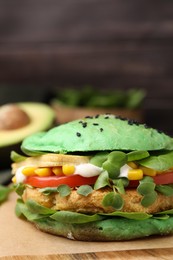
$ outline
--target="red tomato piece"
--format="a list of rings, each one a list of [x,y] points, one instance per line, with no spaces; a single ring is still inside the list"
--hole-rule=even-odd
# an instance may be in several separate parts
[[[169,171],[162,174],[159,174],[153,177],[155,183],[159,185],[166,184],[173,184],[173,172],[169,172]]]
[[[81,186],[82,185],[91,185],[95,183],[97,179],[98,176],[90,177],[87,178],[79,175],[61,176],[52,175],[52,176],[43,177],[37,176],[30,176],[26,178],[25,183],[30,185],[34,187],[42,188],[49,187],[56,187],[62,184],[65,184],[71,187]],[[168,184],[173,184],[173,172],[164,172],[166,173],[159,174],[153,177],[155,184],[159,185]],[[135,180],[133,182],[133,180],[129,182],[129,188],[135,188],[139,185],[139,181]]]
[[[26,178],[25,183],[30,185],[34,187],[40,188],[51,187],[56,187],[60,185],[65,184],[71,187],[79,186],[84,185],[89,185],[94,184],[98,176],[88,177],[88,178],[80,176],[80,175],[61,176],[55,176],[48,176],[44,177],[36,176],[30,176]]]
[[[173,172],[171,172],[167,171],[167,172],[162,173],[152,177],[153,178],[156,185],[172,184],[173,184]],[[128,187],[133,188],[137,187],[139,185],[139,181],[134,180],[133,182],[133,180],[131,181],[130,182]]]

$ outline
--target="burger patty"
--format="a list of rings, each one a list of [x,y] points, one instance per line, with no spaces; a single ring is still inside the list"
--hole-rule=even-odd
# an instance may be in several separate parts
[[[102,205],[102,201],[105,195],[111,191],[113,191],[109,189],[105,189],[95,190],[87,196],[83,196],[78,194],[76,190],[71,191],[70,195],[63,197],[60,196],[59,193],[53,193],[49,195],[44,194],[37,188],[26,187],[22,196],[25,203],[29,198],[35,201],[43,206],[56,210],[62,210],[78,212],[83,213],[110,213],[116,210],[112,207],[105,207]],[[143,212],[151,214],[166,210],[173,208],[173,196],[165,196],[159,193],[155,202],[151,206],[147,207],[143,207],[140,202],[142,197],[135,189],[129,189],[122,196],[124,200],[124,205],[121,211],[126,212]]]

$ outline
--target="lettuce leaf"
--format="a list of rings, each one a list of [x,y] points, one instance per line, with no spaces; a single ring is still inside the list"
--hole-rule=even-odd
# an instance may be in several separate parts
[[[23,216],[30,221],[33,222],[40,219],[48,218],[53,219],[56,221],[64,223],[79,224],[93,222],[110,218],[111,219],[118,218],[122,218],[140,221],[145,220],[150,218],[154,218],[163,220],[169,218],[169,215],[173,215],[173,209],[164,211],[154,214],[154,215],[141,212],[126,212],[116,211],[111,213],[107,213],[91,214],[92,215],[80,213],[68,211],[58,211],[47,208],[31,200],[27,201],[27,203],[23,203],[22,199],[18,199],[17,202],[15,210],[17,216],[19,217],[23,217]]]
[[[99,213],[99,215],[107,216],[112,217],[121,217],[129,219],[140,220],[142,220],[147,219],[152,217],[153,215],[147,213],[139,212],[128,212],[114,211],[116,212],[106,214],[102,213]]]
[[[86,223],[101,220],[105,218],[104,216],[101,216],[97,214],[89,215],[75,212],[65,211],[57,211],[56,213],[50,216],[53,219],[60,222],[67,223]]]
[[[159,155],[151,155],[151,156],[144,159],[138,161],[139,164],[148,168],[154,169],[158,171],[163,171],[167,170],[173,166],[173,151],[169,151]]]
[[[57,211],[43,206],[31,199],[30,199],[26,201],[26,205],[29,211],[32,211],[30,212],[35,213],[43,215],[50,215],[55,213]]]
[[[10,157],[12,161],[17,163],[23,161],[28,157],[21,155],[18,153],[14,151],[12,151]]]
[[[12,191],[12,187],[8,187],[3,185],[0,185],[0,204],[5,201],[8,197],[9,193]]]
[[[17,202],[15,209],[15,213],[19,218],[20,216],[20,218],[24,216],[27,219],[32,222],[38,219],[44,218],[46,216],[41,214],[31,212],[28,208],[26,204],[25,205],[21,199],[18,199]]]

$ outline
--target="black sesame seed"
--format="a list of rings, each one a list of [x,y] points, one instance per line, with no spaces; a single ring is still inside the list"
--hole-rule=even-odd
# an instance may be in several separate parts
[[[100,132],[104,131],[103,130],[103,128],[100,128]]]
[[[128,124],[131,125],[137,125],[137,126],[141,124],[137,121],[132,119],[128,119]]]
[[[85,118],[93,119],[93,117],[91,116],[85,116]]]
[[[104,119],[109,119],[109,116],[105,116]]]
[[[83,128],[87,127],[87,122],[79,121],[80,125],[81,123]]]
[[[162,134],[165,133],[161,130],[157,130],[158,133]]]
[[[132,120],[128,120],[128,124],[131,125],[135,124],[134,123],[134,121]]]
[[[96,123],[93,123],[94,126],[98,126],[100,124]]]
[[[99,118],[100,115],[98,113],[95,117],[95,118]]]
[[[120,116],[115,116],[115,119],[119,119],[124,121],[129,120],[127,118]]]
[[[87,123],[86,122],[82,122],[82,126],[83,128],[87,127]]]
[[[78,132],[75,134],[79,137],[81,137],[81,133]]]

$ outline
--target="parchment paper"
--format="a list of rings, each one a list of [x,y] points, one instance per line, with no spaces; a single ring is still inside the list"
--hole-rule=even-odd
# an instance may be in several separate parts
[[[133,250],[145,249],[164,248],[173,248],[173,236],[163,237],[156,237],[140,240],[120,242],[82,242],[71,240],[64,238],[54,236],[40,231],[36,229],[34,225],[24,220],[18,219],[15,215],[14,210],[17,197],[16,193],[11,193],[9,199],[0,206],[0,257],[6,256],[27,255],[46,255],[69,254],[79,253],[96,252],[110,251]]]

